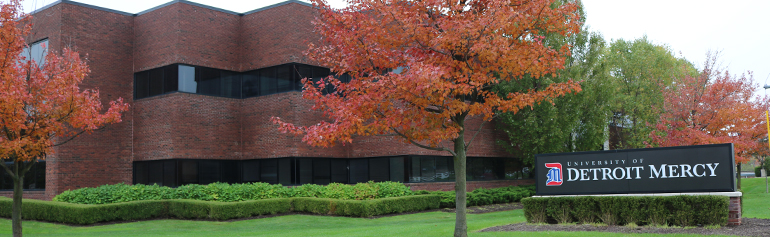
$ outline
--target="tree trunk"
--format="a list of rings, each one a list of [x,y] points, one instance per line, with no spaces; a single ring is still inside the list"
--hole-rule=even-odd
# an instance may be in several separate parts
[[[22,205],[23,183],[23,174],[20,175],[20,171],[20,167],[22,163],[18,162],[14,162],[14,174],[12,174],[14,185],[13,197],[12,212],[12,231],[14,237],[22,237],[22,230],[21,211]],[[23,171],[22,167],[21,171]]]
[[[466,189],[466,169],[467,165],[466,160],[466,151],[464,139],[464,126],[461,120],[459,124],[461,128],[457,137],[454,141],[454,150],[455,154],[454,159],[455,178],[456,202],[456,221],[454,233],[454,237],[467,237],[466,204],[467,204]]]

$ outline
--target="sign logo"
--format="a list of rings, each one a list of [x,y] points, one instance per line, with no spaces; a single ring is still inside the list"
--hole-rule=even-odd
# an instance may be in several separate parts
[[[545,163],[545,167],[550,169],[547,173],[547,177],[546,186],[558,186],[562,185],[563,181],[562,171],[562,167],[561,163]]]

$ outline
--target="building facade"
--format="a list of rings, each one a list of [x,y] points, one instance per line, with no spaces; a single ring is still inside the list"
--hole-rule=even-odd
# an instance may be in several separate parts
[[[122,122],[77,138],[55,149],[55,153],[37,166],[25,188],[26,198],[49,199],[66,190],[116,183],[137,183],[176,186],[193,183],[204,184],[215,182],[264,182],[288,185],[366,182],[370,180],[404,182],[416,189],[453,189],[454,174],[451,157],[446,153],[427,150],[403,143],[396,137],[357,137],[353,143],[326,148],[308,146],[298,137],[280,133],[268,119],[275,116],[300,125],[314,124],[324,119],[321,113],[311,110],[312,103],[301,98],[300,79],[329,76],[329,69],[310,60],[303,53],[307,44],[320,42],[311,25],[317,14],[310,4],[292,0],[243,13],[237,13],[182,0],[176,0],[136,14],[123,12],[62,0],[32,13],[33,32],[28,38],[29,43],[45,42],[50,52],[60,52],[63,47],[70,47],[85,57],[92,71],[80,87],[99,89],[103,103],[122,97],[131,105],[130,110],[124,113]],[[517,158],[512,158],[494,142],[503,136],[494,132],[494,123],[486,123],[468,152],[468,172],[469,188],[506,186],[532,182],[522,178],[530,175]],[[1,195],[10,195],[9,187],[0,179]]]

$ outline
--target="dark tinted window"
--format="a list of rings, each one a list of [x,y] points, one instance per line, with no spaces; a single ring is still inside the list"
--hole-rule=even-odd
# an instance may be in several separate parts
[[[436,181],[446,182],[455,180],[453,162],[453,157],[435,157],[435,166],[436,164],[435,173]]]
[[[410,167],[410,177],[409,182],[421,182],[421,174],[420,157],[409,157],[410,163],[409,161]]]
[[[314,183],[316,184],[325,185],[330,183],[331,181],[330,159],[314,159],[313,166],[313,171]]]
[[[404,177],[405,177],[404,173],[405,169],[404,162],[404,157],[392,157],[394,158],[390,158],[390,181],[400,182],[404,182]]]
[[[177,182],[176,181],[176,161],[172,160],[166,160],[168,161],[163,161],[163,185],[173,187],[178,186]]]
[[[301,184],[306,184],[313,183],[313,160],[311,159],[299,159],[298,162],[299,176],[298,174],[299,179],[298,183]]]
[[[220,181],[220,162],[214,161],[199,161],[199,184],[207,184],[216,182]]]
[[[422,182],[431,182],[435,181],[435,158],[433,157],[421,157],[421,161],[420,165],[421,169],[421,178],[420,178]]]
[[[154,162],[149,162],[148,166],[149,178],[149,184],[154,184],[163,185],[163,164],[162,162],[152,161]]]
[[[181,173],[181,181],[180,185],[189,184],[197,184],[198,182],[198,162],[196,161],[191,161],[187,160],[189,161],[179,161],[180,166],[181,170],[180,175]]]
[[[243,181],[244,182],[256,182],[260,181],[260,162],[257,160],[251,160],[249,161],[244,161],[242,167],[243,175],[242,173]]]
[[[179,67],[176,65],[168,65],[170,66],[163,67],[163,79],[164,77],[163,93],[173,92],[178,90],[178,73]]]
[[[369,160],[369,180],[377,182],[390,181],[389,175],[390,171],[389,170],[389,158],[374,158]]]
[[[241,98],[241,77],[238,73],[227,71],[221,71],[222,79],[222,92],[221,96],[225,97],[234,98]]]
[[[157,68],[149,71],[149,96],[151,96],[158,95],[163,93],[163,84],[164,86],[163,80],[164,72],[163,68]]]
[[[144,162],[135,162],[134,165],[134,183],[137,184],[147,184],[149,183],[148,178],[149,173],[148,170],[148,163]]]
[[[350,171],[350,183],[361,183],[369,181],[369,176],[368,172],[369,170],[368,159],[351,159],[349,163]]]
[[[201,67],[196,67],[196,81],[198,85],[198,94],[220,96],[221,86],[221,82],[220,71],[216,69]]]
[[[283,185],[290,185],[294,183],[292,179],[293,175],[292,176],[293,164],[293,159],[285,158],[281,159],[278,159],[278,173],[279,183]]]
[[[138,99],[147,97],[149,94],[149,72],[147,71],[143,71],[145,72],[140,72],[135,74],[135,98]]]
[[[313,76],[312,73],[312,67],[307,65],[304,65],[299,64],[295,65],[295,71],[296,75],[294,77],[295,83],[295,87],[294,85],[295,90],[300,90],[303,88],[301,82],[303,78],[309,78],[311,81]]]
[[[267,95],[275,93],[277,85],[276,84],[275,67],[273,67],[269,68],[261,69],[259,73],[260,93],[260,95]]]
[[[242,74],[242,78],[243,82],[242,83],[242,90],[243,94],[242,95],[243,98],[256,96],[260,95],[259,78],[259,71],[253,71]]]
[[[238,169],[238,162],[236,161],[220,161],[222,166],[221,169],[221,177],[220,182],[231,183],[236,183],[240,182],[239,174]]]
[[[330,159],[331,161],[331,182],[336,183],[348,183],[348,160],[346,159]]]
[[[284,65],[276,67],[276,92],[284,92],[293,90],[292,75],[290,69],[290,65]]]
[[[261,181],[264,182],[274,184],[278,183],[278,178],[277,174],[278,168],[277,159],[266,159],[261,161]]]

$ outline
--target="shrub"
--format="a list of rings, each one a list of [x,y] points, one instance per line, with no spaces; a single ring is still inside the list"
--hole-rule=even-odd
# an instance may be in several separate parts
[[[347,216],[368,217],[385,214],[427,210],[439,208],[439,197],[435,195],[417,195],[410,196],[387,198],[367,200],[347,200],[324,198],[311,198],[299,197],[293,199],[294,211],[321,214],[329,214]]]
[[[573,202],[573,207],[572,214],[578,222],[585,223],[594,223],[598,214],[598,209],[594,196],[581,196],[575,198]]]
[[[548,198],[547,201],[546,211],[547,215],[555,219],[559,224],[570,223],[572,222],[570,211],[572,209],[574,197],[555,197],[551,198]]]
[[[488,189],[480,188],[467,193],[467,206],[475,206],[492,204],[518,202],[522,200],[522,198],[529,197],[535,193],[535,189],[534,185],[527,185],[525,186],[513,186]],[[440,204],[442,208],[451,208],[456,207],[455,200],[456,191],[417,191],[420,193],[431,194],[440,196],[441,198]]]
[[[547,218],[546,208],[548,203],[548,198],[535,198],[529,197],[531,198],[525,198],[520,201],[524,207],[524,213],[526,220],[530,223],[545,223]]]
[[[529,198],[521,199],[524,206],[524,213],[528,223],[545,223],[548,219],[553,219],[560,223],[570,222],[568,214],[564,211],[571,208],[571,216],[583,223],[590,223],[594,217],[598,217],[607,225],[617,225],[622,223],[640,225],[644,223],[651,225],[668,225],[668,223],[684,226],[705,225],[726,225],[728,216],[729,198],[722,196],[692,196],[682,195],[680,196],[650,197],[635,197],[627,196],[621,197],[607,196]]]
[[[156,185],[128,185],[124,184],[104,185],[93,188],[85,188],[66,191],[54,197],[54,201],[85,204],[102,204],[126,202],[140,200],[159,200],[178,199],[225,202],[234,202],[275,198],[308,197],[333,198],[347,200],[361,200],[415,195],[410,189],[402,183],[394,182],[383,182],[377,183],[371,182],[352,185],[334,183],[324,186],[313,184],[307,184],[293,188],[285,187],[279,184],[255,183],[236,184],[216,183],[205,185],[194,184],[184,185],[177,188],[164,187]]]
[[[87,205],[25,199],[22,205],[22,218],[30,220],[38,220],[65,223],[74,224],[90,224],[107,221],[126,220],[138,220],[164,216],[166,215],[166,203],[163,201],[137,201],[113,204],[93,205]],[[0,216],[5,217],[11,217],[12,199],[0,199]]]

